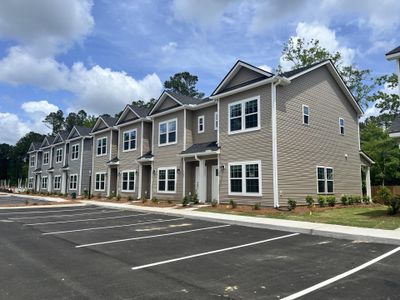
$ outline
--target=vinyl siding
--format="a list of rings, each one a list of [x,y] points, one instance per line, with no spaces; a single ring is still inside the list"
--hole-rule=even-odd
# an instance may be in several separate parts
[[[143,153],[140,154],[142,155],[153,149],[151,149],[152,145],[152,123],[148,122],[143,122]]]
[[[273,206],[272,175],[272,152],[271,129],[271,86],[270,84],[236,94],[220,99],[220,112],[219,116],[220,134],[220,165],[224,165],[225,169],[220,171],[220,202],[228,202],[231,198],[240,203],[253,204],[259,202],[263,205]],[[231,196],[228,194],[229,166],[228,164],[233,162],[254,161],[261,160],[262,192],[262,197],[254,196]],[[261,126],[260,130],[229,135],[228,132],[229,114],[228,107],[229,103],[259,96],[260,96],[260,112]]]
[[[258,73],[247,68],[242,67],[238,72],[228,83],[224,88],[225,89],[235,86],[242,83],[262,77],[262,75]]]
[[[107,165],[107,163],[110,159],[110,153],[111,135],[111,131],[108,131],[103,133],[97,134],[93,136],[94,145],[92,150],[93,154],[93,162],[92,185],[92,194],[94,195],[101,194],[102,196],[106,196],[107,194],[108,182],[108,178],[109,174],[108,173],[109,169]],[[96,191],[95,188],[95,181],[96,173],[101,173],[99,172],[103,172],[107,173],[105,181],[105,191]],[[102,156],[98,156],[96,155],[97,151],[97,140],[100,138],[104,138],[102,137],[107,137],[107,154]]]
[[[217,130],[214,130],[214,114],[217,110],[217,106],[213,104],[213,106],[194,111],[191,118],[192,124],[193,144],[200,143],[216,141],[217,139]],[[204,116],[204,133],[198,133],[198,116]]]
[[[171,98],[172,97],[167,96],[163,102],[154,113],[156,113],[163,110],[174,107],[181,105]]]
[[[360,162],[358,139],[358,123],[357,114],[325,66],[293,80],[289,86],[277,88],[277,131],[279,190],[281,194],[281,205],[287,205],[287,198],[293,198],[301,204],[305,203],[305,195],[317,196],[317,183],[316,166],[334,167],[334,191],[337,198],[344,194],[361,194],[361,185]],[[309,125],[303,125],[302,105],[309,105]],[[339,116],[345,119],[345,136],[339,135]],[[344,158],[347,153],[348,159]]]

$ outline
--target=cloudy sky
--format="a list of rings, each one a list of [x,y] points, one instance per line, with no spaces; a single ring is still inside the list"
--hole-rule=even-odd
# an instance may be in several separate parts
[[[295,37],[320,39],[322,45],[330,50],[342,52],[346,63],[355,63],[358,67],[372,69],[375,76],[393,72],[395,68],[394,63],[385,61],[384,54],[400,44],[400,0],[381,0],[377,6],[376,1],[360,0],[326,0],[316,1],[306,0],[268,1],[246,0],[181,0],[159,1],[123,0],[114,1],[106,0],[1,0],[0,5],[0,142],[13,143],[30,130],[44,133],[49,131],[42,122],[43,116],[60,108],[66,112],[82,109],[94,114],[107,113],[113,114],[122,109],[126,103],[136,99],[158,98],[164,81],[172,74],[182,71],[188,71],[199,76],[198,88],[207,94],[213,90],[237,59],[241,59],[267,69],[275,67],[279,64],[283,43]],[[368,114],[373,113],[373,108],[367,110]]]

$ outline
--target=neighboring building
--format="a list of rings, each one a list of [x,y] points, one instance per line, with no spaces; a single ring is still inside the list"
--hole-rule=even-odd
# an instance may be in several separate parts
[[[64,130],[58,133],[55,137],[53,141],[52,170],[51,168],[52,175],[51,188],[51,192],[56,193],[67,194],[68,174],[68,167],[67,162],[68,150],[66,141],[68,136],[68,132]]]
[[[135,199],[140,198],[150,198],[151,161],[145,159],[145,155],[150,156],[151,150],[151,141],[152,129],[151,122],[147,117],[149,110],[148,108],[139,108],[131,105],[127,105],[115,124],[118,131],[118,145],[117,156],[118,160],[116,164],[117,166],[117,186],[116,190],[118,194],[124,197],[131,197]]]
[[[69,150],[66,159],[66,164],[68,167],[68,178],[67,193],[70,194],[74,192],[79,196],[84,194],[86,190],[88,194],[89,188],[90,177],[92,169],[92,138],[90,134],[91,129],[81,126],[74,126],[67,136],[66,144]]]
[[[40,148],[41,144],[40,142],[32,142],[28,150],[28,189],[31,190],[38,191],[40,190],[41,172],[41,158],[42,152]]]
[[[398,82],[399,96],[400,98],[400,46],[390,51],[386,54],[386,59],[390,61],[393,60],[396,62],[396,70],[398,78]],[[395,138],[398,142],[400,148],[400,116],[397,116],[394,121],[393,121],[391,126],[388,131],[390,136],[390,137]]]
[[[52,178],[52,162],[53,148],[52,144],[54,140],[55,136],[46,136],[43,140],[40,147],[42,152],[42,157],[41,162],[42,160],[41,171],[41,176],[40,191],[43,192],[51,192],[52,190],[51,186]]]
[[[90,134],[93,138],[92,155],[92,188],[93,194],[97,195],[99,194],[103,196],[116,195],[117,191],[117,183],[119,159],[118,158],[118,130],[114,127],[118,119],[103,115],[98,118]]]

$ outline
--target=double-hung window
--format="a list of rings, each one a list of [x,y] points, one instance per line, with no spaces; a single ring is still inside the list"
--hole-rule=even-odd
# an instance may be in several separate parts
[[[35,160],[36,156],[34,155],[33,154],[30,158],[30,167],[34,167],[35,165]]]
[[[76,144],[72,146],[71,151],[71,159],[74,160],[78,160],[79,158],[79,144]]]
[[[214,115],[214,130],[218,130],[218,112],[215,112]]]
[[[256,161],[252,162],[247,162],[229,163],[229,195],[238,195],[257,196],[261,196],[261,161]]]
[[[95,190],[98,191],[104,191],[105,189],[105,179],[106,173],[96,173],[95,178]]]
[[[54,190],[60,190],[61,184],[61,177],[60,175],[56,175],[54,178]]]
[[[43,189],[47,189],[48,185],[48,178],[49,177],[45,176],[43,177],[42,178],[42,183],[41,188]]]
[[[159,168],[158,171],[158,192],[163,193],[175,193],[176,191],[176,168],[174,167],[172,168]]]
[[[74,175],[70,175],[70,185],[69,189],[72,190],[76,190],[77,188],[78,175],[76,174],[72,174]]]
[[[309,125],[309,107],[307,105],[303,105],[302,107],[303,113],[303,124],[308,125]]]
[[[106,155],[107,153],[107,137],[105,137],[97,139],[97,144],[96,155],[99,156]]]
[[[56,150],[56,163],[61,163],[62,161],[63,154],[63,150],[64,149],[60,148]]]
[[[334,185],[334,175],[333,168],[329,167],[317,167],[317,190],[319,194],[329,194],[333,193]]]
[[[126,131],[123,134],[123,151],[129,151],[136,150],[136,141],[137,131],[135,128],[134,130]]]
[[[47,151],[48,152],[44,152],[43,155],[43,165],[48,165],[49,163],[49,152]]]
[[[167,121],[159,123],[159,145],[166,145],[173,144],[177,143],[177,119]]]
[[[341,135],[344,135],[345,133],[345,123],[343,118],[339,118],[339,131]]]
[[[204,119],[205,121],[204,116],[199,116],[198,119],[198,133],[204,133],[205,129],[204,128],[205,126],[204,121]]]
[[[131,192],[135,191],[135,171],[123,171],[122,174],[122,191],[125,192]]]
[[[235,133],[256,130],[260,128],[260,97],[258,96],[256,97],[247,99],[236,102],[229,104],[229,133]]]
[[[30,177],[28,183],[28,189],[33,189],[34,182],[34,178],[32,177]]]

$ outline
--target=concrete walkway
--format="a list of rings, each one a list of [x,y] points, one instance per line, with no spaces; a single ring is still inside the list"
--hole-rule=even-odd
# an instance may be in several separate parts
[[[138,206],[133,204],[104,202],[88,200],[81,200],[82,203],[97,205],[111,208],[128,209],[139,211],[143,211],[174,216],[179,216],[193,219],[197,219],[245,226],[250,227],[265,228],[269,229],[323,236],[327,237],[347,239],[363,242],[370,242],[400,245],[400,230],[390,230],[367,228],[328,224],[277,219],[257,217],[232,215],[220,213],[204,212],[196,210],[196,208],[189,208],[181,209]]]
[[[67,200],[63,199],[65,198],[53,197],[48,197],[40,195],[34,195],[22,194],[12,193],[8,193],[6,194],[0,194],[2,196],[18,197],[22,198],[26,198],[42,200],[46,201],[55,202],[66,202]]]

